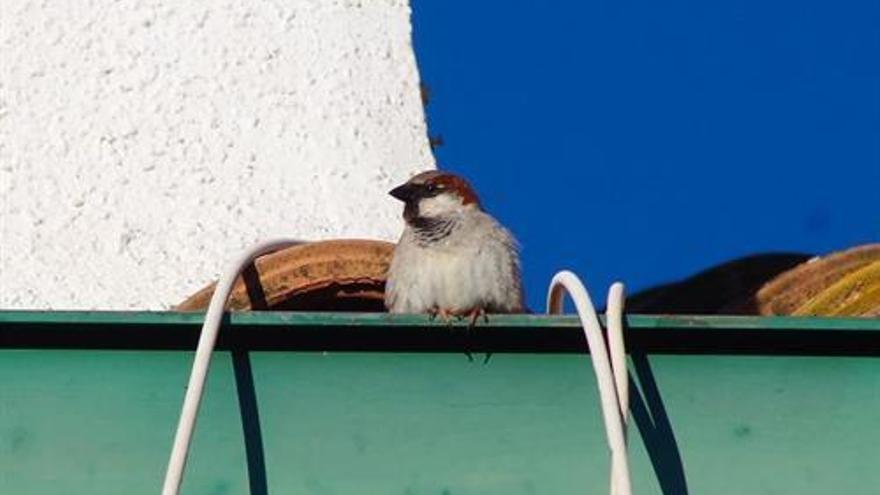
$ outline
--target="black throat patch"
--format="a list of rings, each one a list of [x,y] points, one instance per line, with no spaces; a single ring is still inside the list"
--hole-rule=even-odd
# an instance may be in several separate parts
[[[455,228],[457,223],[455,219],[446,217],[433,218],[417,216],[407,220],[413,228],[417,242],[422,246],[438,242],[449,236]]]

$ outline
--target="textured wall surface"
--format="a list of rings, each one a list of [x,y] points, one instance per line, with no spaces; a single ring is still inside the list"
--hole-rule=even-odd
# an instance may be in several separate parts
[[[309,238],[357,237],[395,238],[401,226],[399,205],[385,192],[418,170],[434,167],[427,140],[412,46],[409,4],[406,0],[322,1],[97,1],[63,2],[3,0],[0,8],[0,302],[1,308],[167,308],[218,275],[231,256],[258,240],[282,235]]]

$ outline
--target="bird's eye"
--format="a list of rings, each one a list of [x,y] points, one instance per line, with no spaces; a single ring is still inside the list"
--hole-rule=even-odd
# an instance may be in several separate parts
[[[430,184],[426,184],[425,188],[426,192],[431,193],[436,192],[438,189],[437,185],[432,183],[428,183]]]

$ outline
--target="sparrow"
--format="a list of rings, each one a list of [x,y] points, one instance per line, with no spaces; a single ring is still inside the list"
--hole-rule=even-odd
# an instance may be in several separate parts
[[[486,313],[515,313],[524,311],[523,292],[517,242],[511,233],[494,218],[483,210],[477,195],[466,179],[447,172],[431,170],[418,174],[405,183],[391,190],[389,194],[404,203],[403,216],[405,227],[392,257],[386,283],[385,304],[390,313],[426,313],[444,318],[469,316],[472,327],[480,316],[486,317]]]

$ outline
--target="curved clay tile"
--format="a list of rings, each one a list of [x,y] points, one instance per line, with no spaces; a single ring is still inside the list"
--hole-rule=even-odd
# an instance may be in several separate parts
[[[733,260],[712,267],[680,281],[666,284],[638,292],[627,299],[626,305],[627,311],[637,313],[703,314],[754,314],[756,310],[753,303],[754,294],[764,284],[779,275],[811,258],[810,255],[798,253],[763,253]]]
[[[859,298],[861,293],[868,294],[877,280],[864,279],[870,272],[861,272],[862,269],[880,261],[880,244],[869,244],[834,253],[821,257],[814,258],[782,274],[765,284],[755,295],[755,304],[760,315],[785,315],[798,314],[831,315],[830,308],[835,307],[837,312],[847,305],[841,300],[840,305],[829,301],[841,298],[841,287],[865,287],[860,291],[853,292],[853,297]],[[837,282],[845,283],[840,287],[836,286]],[[858,304],[870,304],[865,301]],[[839,315],[846,314],[834,312]],[[815,304],[809,303],[816,300]]]
[[[880,244],[869,244],[818,257],[789,253],[755,255],[721,264],[684,280],[640,292],[627,299],[627,310],[631,312],[685,314],[805,315],[816,316],[880,316]]]
[[[871,316],[876,317],[880,316],[880,259],[849,273],[845,276],[796,309],[792,314],[803,316]]]
[[[237,280],[226,306],[229,310],[280,309],[351,311],[384,311],[383,297],[387,270],[393,253],[394,244],[376,240],[332,240],[307,243],[278,251],[258,258],[250,270],[245,270],[244,277],[249,280],[246,285],[241,275]],[[173,309],[181,311],[206,310],[215,287],[215,282],[198,291]]]

